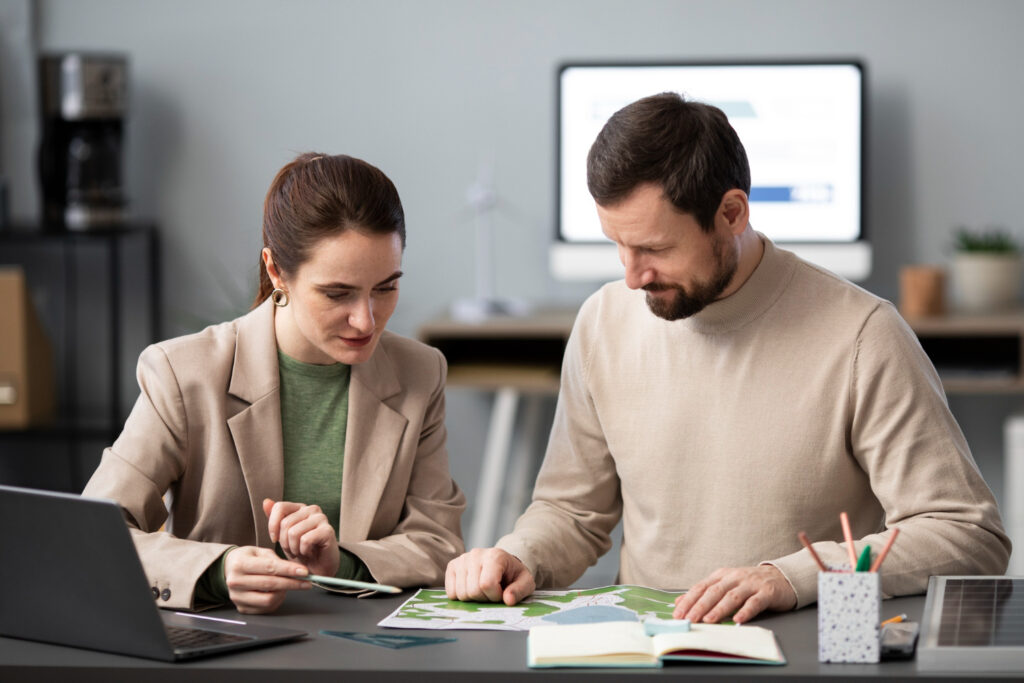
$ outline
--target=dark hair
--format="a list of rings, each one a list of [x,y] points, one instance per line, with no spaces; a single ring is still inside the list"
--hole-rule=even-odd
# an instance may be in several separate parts
[[[700,102],[688,101],[678,94],[667,92],[641,99],[622,108],[611,117],[598,135],[589,152],[587,162],[588,187],[596,202],[603,206],[611,205],[623,199],[641,183],[652,182],[661,185],[667,198],[680,211],[691,214],[705,231],[712,231],[714,217],[723,196],[728,190],[736,188],[750,194],[750,174],[747,156],[738,136],[720,109]]]
[[[406,239],[403,207],[395,186],[383,172],[365,161],[345,155],[332,156],[309,152],[300,155],[281,169],[272,181],[264,202],[262,235],[264,247],[268,247],[278,268],[284,273],[293,274],[308,259],[310,250],[321,239],[350,229],[380,234],[398,233],[404,250]],[[256,307],[266,299],[274,289],[261,257],[258,292],[252,306]]]

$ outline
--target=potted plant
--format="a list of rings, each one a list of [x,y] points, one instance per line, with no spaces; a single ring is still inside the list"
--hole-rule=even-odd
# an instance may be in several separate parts
[[[954,243],[954,255],[952,263],[952,274],[954,298],[957,308],[970,312],[990,312],[1012,308],[1018,305],[1022,276],[1021,248],[1016,239],[1006,230],[994,228],[982,231],[974,231],[962,226],[957,231]]]

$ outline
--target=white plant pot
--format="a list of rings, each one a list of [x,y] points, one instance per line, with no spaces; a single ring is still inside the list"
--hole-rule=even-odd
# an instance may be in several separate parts
[[[965,252],[955,254],[952,264],[952,281],[955,307],[960,310],[970,312],[989,312],[1010,309],[1018,306],[1022,277],[1022,262],[1020,254],[1006,254]]]

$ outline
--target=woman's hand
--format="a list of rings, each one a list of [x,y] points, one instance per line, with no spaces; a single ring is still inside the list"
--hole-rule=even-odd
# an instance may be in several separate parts
[[[279,558],[273,550],[251,546],[243,546],[228,551],[224,560],[224,570],[230,598],[240,613],[256,614],[273,612],[281,605],[288,590],[305,590],[311,587],[311,583],[288,577],[305,576],[310,572],[300,564]]]
[[[318,506],[282,501],[275,502],[270,499],[263,499],[263,509],[268,518],[268,529],[271,540],[279,543],[287,559],[302,563],[308,568],[310,573],[333,577],[340,564],[340,552],[335,531],[324,514]]]

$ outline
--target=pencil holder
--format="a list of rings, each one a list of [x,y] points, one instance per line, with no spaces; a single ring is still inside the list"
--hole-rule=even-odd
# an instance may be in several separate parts
[[[840,662],[873,663],[879,662],[879,632],[881,597],[880,590],[880,574],[876,572],[821,572],[818,576],[818,658],[820,662]]]

